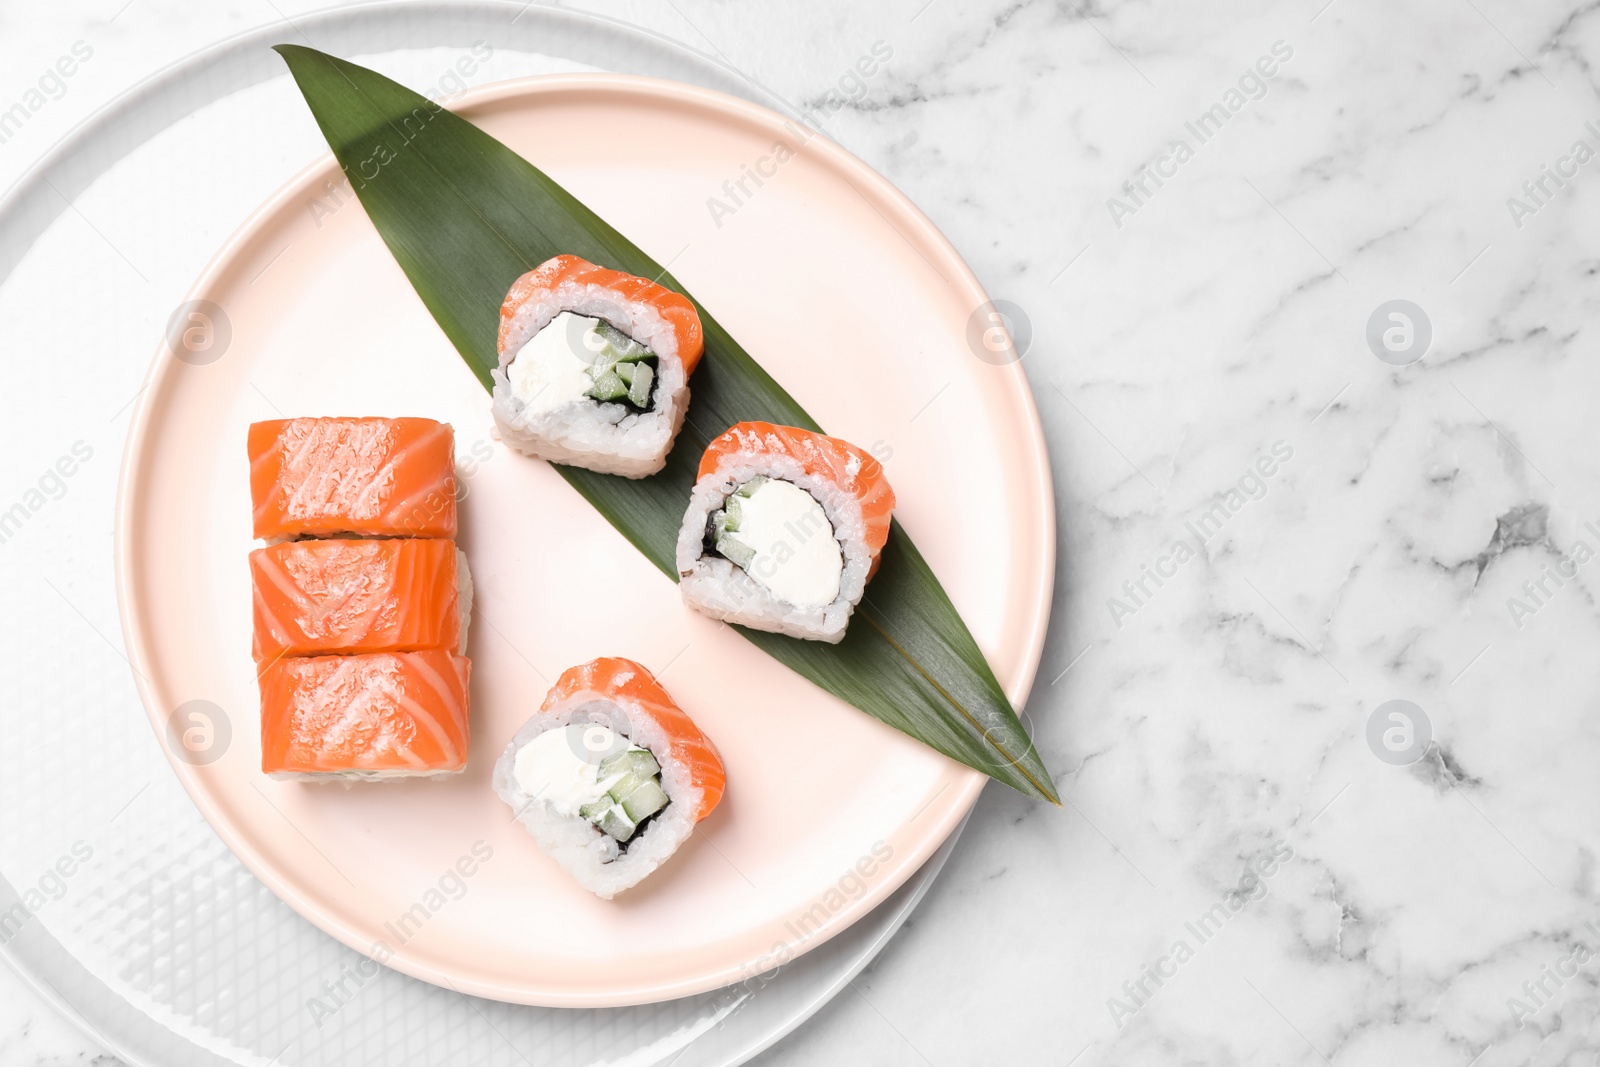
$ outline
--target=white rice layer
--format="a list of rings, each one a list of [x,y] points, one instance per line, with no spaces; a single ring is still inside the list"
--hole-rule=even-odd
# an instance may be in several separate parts
[[[865,540],[859,499],[830,482],[806,473],[800,461],[791,456],[747,451],[699,480],[695,486],[680,531],[676,553],[681,593],[686,604],[712,617],[761,630],[782,633],[792,637],[838,643],[843,637],[854,609],[861,598],[873,560]],[[756,475],[786,480],[809,492],[822,507],[842,551],[844,563],[837,598],[821,607],[804,607],[784,601],[746,571],[720,555],[706,555],[704,544],[710,514],[723,507],[729,495]]]
[[[281,771],[268,773],[268,777],[279,781],[340,782],[348,786],[361,782],[381,782],[401,780],[446,778],[464,774],[465,766],[455,769],[424,770],[398,769],[374,771],[366,770],[352,770],[333,772],[301,772]]]
[[[515,312],[493,376],[492,413],[501,438],[512,447],[528,455],[606,473],[641,479],[660,470],[684,419],[688,404],[687,382],[672,323],[662,317],[652,304],[628,301],[600,284],[566,282],[532,296]],[[526,343],[564,310],[601,319],[648,348],[658,357],[654,406],[649,412],[636,412],[625,404],[580,400],[546,412],[534,412],[514,396],[506,371]]]
[[[460,637],[458,654],[463,656],[467,654],[469,631],[474,595],[474,587],[466,555],[458,546],[456,550],[457,564],[457,609],[459,620]]]
[[[536,713],[516,734],[496,763],[492,785],[541,848],[587,890],[606,900],[640,882],[669,858],[691,835],[704,791],[692,784],[686,768],[670,759],[670,737],[637,708],[588,693],[580,693],[549,710]],[[516,754],[539,734],[574,723],[602,723],[634,744],[650,750],[661,767],[661,784],[670,801],[611,860],[617,843],[580,816],[562,816],[523,790],[514,772]]]

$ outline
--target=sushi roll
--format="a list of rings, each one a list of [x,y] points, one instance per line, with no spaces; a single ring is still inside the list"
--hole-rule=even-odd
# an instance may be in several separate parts
[[[565,671],[538,711],[516,734],[496,764],[493,787],[540,846],[585,889],[606,900],[638,883],[668,859],[722,799],[726,776],[718,751],[642,665],[623,658],[601,658]]]
[[[254,590],[254,656],[257,661],[334,652],[361,653],[446,649],[465,654],[469,606],[464,612],[462,590],[470,584],[464,557],[452,541],[436,539],[327,540],[287,541],[250,553]]]
[[[319,780],[373,780],[453,774],[465,768],[468,752],[469,661],[451,651],[437,649],[417,652],[282,658],[267,666],[260,676],[262,771],[276,778]]]
[[[703,352],[702,327],[694,305],[685,297],[646,279],[599,267],[573,255],[559,255],[519,278],[512,286],[500,310],[499,367],[493,371],[493,416],[502,440],[525,454],[605,473],[641,479],[660,470],[686,415],[689,379]]]
[[[252,423],[248,436],[255,537],[269,541],[336,536],[454,538],[457,525],[453,430],[449,425],[422,418],[298,418]]]
[[[710,616],[757,629],[832,643],[842,641],[851,615],[876,567],[888,536],[895,499],[880,463],[864,450],[841,440],[798,428],[751,422],[737,424],[712,441],[703,455],[675,553],[683,599],[690,606]]]

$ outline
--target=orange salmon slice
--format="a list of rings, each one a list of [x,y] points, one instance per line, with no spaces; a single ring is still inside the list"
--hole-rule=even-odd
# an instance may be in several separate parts
[[[250,561],[254,587],[254,657],[259,662],[287,656],[459,649],[461,628],[457,607],[457,553],[454,541],[393,539],[377,540],[332,539],[285,542],[251,552]]]
[[[469,660],[446,650],[285,659],[270,664],[260,676],[262,771],[270,775],[296,774],[389,777],[429,775],[463,770],[468,756]]]
[[[297,418],[252,423],[248,436],[255,537],[267,540],[352,534],[360,536],[453,538],[457,529],[453,430],[449,425],[422,418]]]

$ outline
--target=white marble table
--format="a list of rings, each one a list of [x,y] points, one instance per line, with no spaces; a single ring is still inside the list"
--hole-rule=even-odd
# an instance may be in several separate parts
[[[643,24],[724,59],[801,106],[841,99],[828,131],[905,190],[950,236],[995,296],[1021,307],[1031,339],[1026,357],[1055,462],[1061,557],[1052,632],[1028,718],[1067,804],[1060,812],[991,786],[952,860],[912,922],[853,987],[760,1062],[767,1064],[1480,1064],[1591,1062],[1600,1046],[1596,673],[1600,442],[1592,415],[1597,377],[1600,108],[1590,63],[1600,52],[1600,15],[1590,7],[1491,0],[1102,5],[958,0],[742,4],[581,4]],[[94,39],[94,58],[0,152],[2,186],[79,119],[148,72],[221,36],[320,4],[94,0],[71,8],[13,3],[0,16],[0,107],[80,38]],[[93,1047],[0,970],[0,1063],[93,1061]],[[850,66],[881,41],[893,55],[871,79],[854,82]]]

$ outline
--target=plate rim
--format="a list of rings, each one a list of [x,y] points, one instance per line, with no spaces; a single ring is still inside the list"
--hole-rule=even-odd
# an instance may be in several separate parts
[[[114,565],[119,618],[139,697],[165,758],[198,811],[235,857],[282,901],[312,925],[358,953],[369,954],[370,938],[307,899],[267,853],[218,809],[199,769],[175,757],[167,741],[164,708],[178,705],[151,680],[154,638],[136,623],[138,591],[135,514],[141,494],[144,449],[157,399],[182,367],[163,340],[157,344],[131,418],[118,476],[114,533]],[[535,75],[494,82],[462,94],[447,105],[454,112],[468,112],[512,99],[599,92],[674,103],[720,114],[737,122],[776,127],[797,121],[776,110],[702,86],[649,76],[605,72]],[[398,953],[384,964],[418,980],[462,993],[514,1004],[561,1008],[610,1008],[667,1001],[727,987],[746,976],[736,965],[616,995],[519,984],[451,972]],[[916,237],[939,257],[938,271],[955,290],[967,290],[977,307],[991,298],[948,238],[907,196],[873,168],[823,133],[806,142],[828,167],[842,173],[875,208],[887,208],[886,221],[909,243]],[[935,821],[894,869],[804,943],[806,953],[853,925],[894,893],[934,856],[969,814],[988,777],[951,760],[949,797],[929,805]],[[1056,554],[1054,490],[1049,455],[1032,390],[1020,359],[990,368],[1025,417],[1017,440],[1025,441],[1034,476],[1036,541],[1045,573],[1054,575]],[[337,164],[330,150],[315,158],[254,209],[226,239],[187,291],[185,301],[204,298],[260,228],[289,202],[300,200]],[[1053,583],[1041,582],[1026,605],[1026,645],[1018,675],[1006,693],[1021,718],[1040,664],[1053,598]]]

